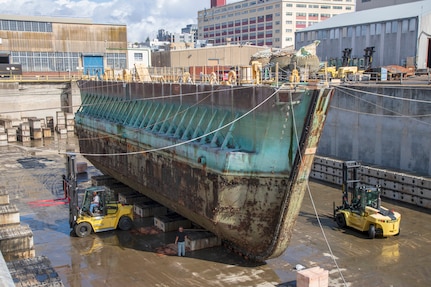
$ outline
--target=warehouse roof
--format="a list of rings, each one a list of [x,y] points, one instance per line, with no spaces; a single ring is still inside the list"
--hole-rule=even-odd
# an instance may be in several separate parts
[[[0,14],[0,20],[26,21],[48,22],[55,23],[81,24],[94,24],[107,25],[120,26],[124,26],[126,25],[118,24],[112,24],[94,23],[91,18],[84,18],[60,17],[38,16],[32,16],[14,15],[10,15]]]
[[[431,1],[418,1],[409,3],[384,7],[337,15],[324,21],[317,23],[304,29],[299,30],[298,32],[312,31],[317,30],[339,27],[358,25],[370,23],[382,22],[415,17],[431,12]]]

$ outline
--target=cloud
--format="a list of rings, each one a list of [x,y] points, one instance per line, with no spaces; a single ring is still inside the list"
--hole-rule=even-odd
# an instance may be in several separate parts
[[[187,24],[196,24],[198,11],[210,8],[210,0],[113,0],[40,0],[36,1],[22,0],[0,0],[0,4],[2,7],[2,14],[14,15],[37,16],[63,17],[82,18],[91,18],[94,23],[127,25],[128,37],[128,41],[133,42],[137,42],[144,41],[147,37],[154,38],[160,28],[173,33],[180,33],[182,28],[186,27]],[[227,4],[240,1],[238,0],[227,0]]]

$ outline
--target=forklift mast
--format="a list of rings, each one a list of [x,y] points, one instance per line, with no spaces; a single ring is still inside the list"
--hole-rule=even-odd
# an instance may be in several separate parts
[[[353,195],[357,189],[358,189],[360,184],[359,169],[361,165],[358,162],[354,161],[345,161],[343,164],[343,179],[342,186],[343,196],[342,200],[343,204],[343,208],[348,208],[350,204],[349,203],[349,198],[348,194],[350,191]]]
[[[77,186],[77,182],[76,159],[76,154],[67,154],[66,170],[66,174],[67,175],[63,176],[65,192],[69,200],[69,223],[71,228],[73,227],[73,223],[76,221],[78,214],[78,205]]]

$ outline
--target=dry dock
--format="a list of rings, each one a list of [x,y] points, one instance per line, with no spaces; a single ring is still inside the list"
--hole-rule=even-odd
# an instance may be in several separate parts
[[[333,201],[341,202],[341,191],[336,187],[310,181],[310,190],[322,227],[318,223],[310,196],[306,194],[290,245],[282,256],[262,264],[250,262],[233,253],[222,246],[188,252],[184,258],[162,254],[157,251],[174,241],[174,232],[144,234],[136,231],[128,232],[117,231],[93,234],[86,238],[69,237],[68,207],[55,199],[63,197],[61,177],[65,170],[64,158],[59,152],[77,149],[76,139],[72,138],[54,140],[40,151],[11,145],[0,147],[0,183],[9,193],[11,202],[19,208],[21,223],[30,225],[34,238],[35,255],[47,257],[64,285],[73,287],[102,286],[295,286],[296,273],[295,266],[299,264],[308,267],[318,266],[330,271],[330,286],[429,286],[431,270],[427,254],[431,253],[431,213],[416,207],[385,201],[384,205],[397,210],[402,214],[401,235],[393,238],[369,240],[365,235],[352,230],[340,230],[331,218]],[[80,180],[84,181],[97,172],[90,164],[87,173]],[[152,224],[148,220],[138,220],[139,226]]]

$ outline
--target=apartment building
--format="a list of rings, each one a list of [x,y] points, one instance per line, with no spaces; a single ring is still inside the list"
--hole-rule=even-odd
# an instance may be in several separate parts
[[[295,32],[319,22],[326,20],[336,15],[355,11],[355,0],[300,0],[296,1],[276,0],[246,0],[226,5],[226,0],[220,0],[216,1],[212,0],[210,9],[206,9],[198,12],[198,40],[205,40],[216,45],[224,45],[228,43],[239,44],[248,44],[260,46],[268,46],[276,48],[281,48],[294,45],[294,41]]]

